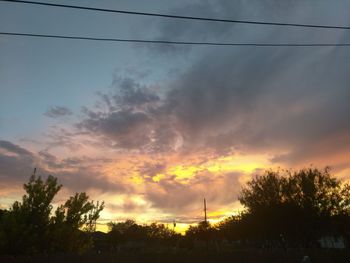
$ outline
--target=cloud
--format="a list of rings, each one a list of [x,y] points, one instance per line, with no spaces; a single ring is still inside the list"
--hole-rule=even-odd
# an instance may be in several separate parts
[[[69,116],[73,114],[72,111],[65,107],[59,106],[52,106],[54,107],[50,107],[44,114],[46,116],[52,118],[58,118],[66,116]]]
[[[69,127],[62,127],[62,125],[51,125],[49,131],[45,132],[43,137],[47,140],[41,142],[45,147],[46,150],[57,148],[64,148],[69,149],[70,152],[76,152],[84,148],[84,146],[98,144],[102,143],[95,142],[92,137],[88,138],[85,136],[87,132],[78,131],[73,127],[67,126]],[[40,142],[36,142],[37,145]]]
[[[170,116],[164,113],[159,110],[163,104],[163,98],[166,93],[165,91],[159,92],[159,87],[155,85],[148,85],[142,84],[143,75],[134,74],[130,76],[116,75],[113,81],[111,90],[107,93],[98,93],[99,98],[96,103],[96,107],[89,108],[85,107],[82,110],[84,117],[76,126],[80,132],[86,132],[92,135],[99,137],[109,145],[115,148],[125,150],[136,150],[144,152],[163,152],[172,150],[175,146],[177,139],[179,135],[172,126],[173,123]]]
[[[158,95],[151,90],[146,86],[141,86],[140,83],[136,82],[135,79],[128,77],[116,79],[114,81],[117,85],[119,89],[118,95],[116,94],[112,97],[118,105],[122,107],[133,108],[135,107],[138,108],[148,104],[158,102],[160,99]]]
[[[276,47],[268,48],[245,47],[215,48],[210,47],[191,49],[191,61],[183,66],[182,74],[158,87],[143,83],[144,76],[118,74],[114,79],[112,93],[100,94],[99,109],[85,109],[85,118],[78,124],[79,128],[92,134],[107,139],[112,147],[128,150],[140,150],[157,153],[161,152],[215,150],[222,155],[234,151],[268,152],[276,156],[275,160],[283,160],[279,156],[287,152],[310,153],[302,148],[309,147],[339,132],[346,134],[350,129],[346,114],[349,110],[348,67],[346,49],[322,48],[294,48]],[[180,39],[212,40],[238,42],[298,42],[340,40],[347,39],[344,32],[245,25],[236,25],[195,21],[174,21],[170,20],[160,24],[154,23],[160,38],[165,39],[175,36]],[[188,4],[170,12],[201,16],[259,20],[267,17],[271,20],[298,21],[326,23],[324,19],[333,18],[337,11],[344,12],[341,4],[330,10],[321,5],[314,6],[323,16],[312,13],[309,17],[307,4],[295,1],[282,3],[270,0],[264,1],[241,2],[223,1],[219,3],[208,1]],[[158,55],[162,55],[165,47],[151,48]],[[339,18],[339,23],[345,23]]]
[[[11,142],[3,140],[0,140],[0,147],[1,149],[6,151],[9,153],[15,154],[19,156],[21,155],[24,156],[32,156],[32,153],[29,151],[23,148],[18,145],[14,144]]]
[[[26,182],[31,174],[34,168],[37,168],[37,174],[46,176],[50,174],[58,178],[59,182],[67,189],[71,191],[85,191],[89,189],[93,189],[104,192],[113,192],[115,193],[123,191],[127,192],[131,191],[132,187],[126,187],[120,179],[109,180],[100,170],[105,164],[111,161],[107,158],[102,159],[83,157],[59,158],[49,152],[44,150],[37,153],[30,151],[11,142],[2,140],[0,143],[0,175],[1,181],[6,182],[6,186],[22,184]]]
[[[135,112],[128,110],[123,110],[121,111],[115,111],[104,114],[100,113],[95,115],[92,114],[87,118],[78,124],[79,128],[95,134],[99,134],[111,140],[117,147],[131,149],[144,147],[150,140],[150,127],[149,125],[152,120],[144,113],[140,112]]]
[[[127,187],[121,178],[115,178],[111,181],[103,172],[103,168],[108,164],[112,162],[112,160],[108,158],[93,158],[84,156],[78,157],[59,158],[46,151],[42,151],[38,153],[41,158],[42,167],[45,167],[45,172],[57,177],[63,186],[72,191],[87,191],[94,190],[106,193],[110,192],[113,193],[126,192],[131,191],[132,187]]]
[[[196,151],[200,149],[211,148],[223,154],[233,151],[253,151],[268,152],[277,157],[272,160],[286,162],[299,159],[312,161],[318,154],[310,149],[319,148],[319,144],[338,134],[350,133],[350,125],[346,113],[350,111],[348,100],[350,94],[347,84],[349,82],[346,50],[337,48],[245,48],[210,48],[191,50],[192,58],[190,66],[186,68],[185,72],[170,84],[170,90],[163,100],[163,105],[155,110],[155,116],[166,116],[172,122],[167,127],[181,138],[182,148]],[[230,25],[218,23],[168,21],[159,25],[159,35],[164,39],[175,36],[187,39],[207,40],[214,38],[218,41],[267,43],[273,41],[286,43],[291,42],[312,42],[346,41],[349,37],[344,32],[286,28],[237,25]],[[223,1],[219,4],[209,1],[191,4],[172,11],[176,13],[186,13],[212,17],[224,17],[242,19],[262,20],[267,17],[271,20],[317,22],[327,25],[327,19],[335,24],[347,23],[336,12],[343,12],[343,4],[335,5],[330,9],[323,5],[314,6],[323,17],[314,13],[311,16],[306,3],[297,2],[257,1],[249,2],[249,6],[254,5],[254,9],[248,7],[246,2]],[[334,153],[341,151],[338,140],[327,146],[334,149]],[[165,48],[159,47],[157,51],[161,54]],[[282,154],[284,158],[276,158]]]
[[[114,84],[119,88],[111,94],[104,94],[98,109],[85,109],[85,118],[76,126],[81,130],[108,140],[112,147],[129,150],[137,149],[157,153],[161,152],[184,151],[215,150],[219,153],[226,154],[233,151],[266,152],[278,156],[287,152],[297,152],[301,155],[312,152],[302,150],[339,133],[347,133],[350,129],[350,124],[347,120],[347,114],[350,110],[348,101],[350,94],[347,84],[349,82],[347,56],[342,49],[320,48],[316,49],[294,48],[246,48],[242,49],[220,49],[213,52],[205,52],[192,64],[191,68],[163,88],[162,96],[157,96],[156,91],[144,86],[141,91],[140,79],[118,78]]]
[[[2,182],[6,182],[6,184],[21,183],[28,179],[33,170],[36,166],[37,160],[33,153],[23,148],[18,145],[12,143],[12,142],[1,140],[0,143],[0,177]]]
[[[163,173],[166,169],[166,163],[164,162],[149,163],[145,162],[138,170],[138,172],[143,176],[153,177],[154,176],[160,173]]]
[[[99,193],[109,193],[107,192],[116,193],[125,193],[132,192],[132,187],[126,186],[122,180],[116,180],[112,181],[107,177],[103,174],[95,170],[96,165],[92,165],[89,167],[79,167],[71,171],[68,170],[58,171],[51,174],[58,178],[60,183],[66,188],[74,192],[85,192],[96,191]]]
[[[147,204],[138,202],[138,199],[133,198],[128,195],[124,197],[123,197],[120,203],[119,204],[111,203],[106,204],[107,208],[115,214],[125,213],[126,214],[136,214],[147,213],[148,208],[149,210],[149,205]]]
[[[163,211],[174,213],[180,215],[187,212],[189,213],[197,210],[201,205],[203,198],[205,197],[213,210],[216,208],[229,204],[237,200],[241,185],[238,180],[243,174],[234,172],[215,174],[205,171],[190,178],[188,182],[184,183],[177,180],[172,176],[162,179],[158,182],[149,182],[146,186],[145,198],[152,203],[152,206]]]

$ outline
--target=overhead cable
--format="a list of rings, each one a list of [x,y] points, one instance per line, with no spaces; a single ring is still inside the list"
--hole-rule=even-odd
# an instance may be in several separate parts
[[[12,3],[36,5],[52,7],[66,8],[93,11],[103,12],[116,13],[130,15],[148,16],[166,18],[175,19],[192,20],[212,22],[230,23],[259,25],[274,26],[300,27],[305,28],[333,29],[341,29],[346,30],[350,29],[350,26],[324,25],[297,23],[272,22],[245,20],[234,19],[216,18],[204,17],[194,16],[176,15],[160,13],[144,12],[130,11],[126,10],[114,9],[99,8],[84,6],[70,5],[32,1],[12,0],[0,0],[0,2],[8,2]]]
[[[119,38],[111,38],[89,37],[82,36],[64,35],[42,34],[25,33],[11,32],[0,32],[0,35],[27,37],[46,38],[59,39],[82,40],[94,41],[113,42],[143,43],[163,44],[174,45],[190,45],[213,46],[245,46],[268,47],[341,47],[350,46],[350,43],[246,43],[218,42],[202,42],[182,41],[160,40],[135,39]]]

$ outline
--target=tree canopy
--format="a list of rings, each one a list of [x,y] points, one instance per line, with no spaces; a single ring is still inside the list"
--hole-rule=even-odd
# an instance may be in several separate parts
[[[126,243],[131,241],[136,242],[141,242],[169,244],[174,244],[179,237],[178,233],[162,224],[153,223],[149,225],[139,225],[133,220],[130,219],[123,222],[112,222],[108,223],[109,229],[110,230],[108,234],[110,242],[113,246],[117,246],[123,243]]]
[[[58,184],[57,178],[49,175],[45,181],[34,173],[30,178],[28,183],[23,185],[26,193],[22,198],[22,202],[15,201],[10,209],[1,212],[0,221],[0,235],[2,242],[0,242],[0,250],[15,254],[26,253],[32,254],[37,253],[60,251],[82,251],[88,248],[92,243],[88,233],[95,230],[96,221],[104,207],[104,203],[89,201],[88,196],[84,193],[77,193],[66,201],[64,205],[58,206],[54,213],[52,212],[53,208],[53,199],[62,186]]]
[[[252,234],[257,238],[287,238],[290,240],[316,240],[325,235],[337,235],[344,234],[347,227],[345,223],[350,217],[350,185],[341,182],[330,174],[329,167],[322,170],[314,168],[310,168],[297,171],[283,170],[268,170],[264,175],[253,178],[242,190],[239,199],[246,209],[241,218],[242,223],[249,224]]]

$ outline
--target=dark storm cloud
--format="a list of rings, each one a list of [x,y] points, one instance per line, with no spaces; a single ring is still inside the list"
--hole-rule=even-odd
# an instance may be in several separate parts
[[[225,154],[233,150],[274,153],[280,151],[284,152],[283,158],[276,158],[272,160],[288,160],[288,154],[308,155],[313,152],[303,150],[339,133],[346,133],[350,131],[350,123],[348,119],[350,90],[348,86],[349,80],[349,55],[346,48],[304,47],[245,47],[207,48],[193,49],[191,63],[182,74],[162,88],[162,94],[146,85],[141,84],[140,78],[133,76],[116,77],[113,84],[116,92],[100,95],[104,110],[87,109],[85,118],[79,123],[78,127],[93,134],[110,139],[116,147],[127,149],[146,149],[154,152],[171,151],[177,149],[191,151],[209,148]],[[160,38],[174,37],[207,40],[213,37],[218,41],[273,43],[345,42],[350,36],[344,31],[254,26],[250,25],[231,25],[220,23],[177,21],[170,20],[158,25]],[[319,13],[312,12],[307,3],[298,1],[281,2],[282,1],[252,1],[248,3],[244,1],[224,1],[218,2],[205,1],[184,6],[170,12],[204,16],[262,20],[330,24],[343,24],[349,22],[344,10],[347,5],[343,2],[336,4],[331,10],[325,5],[312,5]],[[162,47],[156,52],[163,52]]]
[[[171,84],[171,89],[159,110],[159,114],[165,114],[175,120],[177,132],[181,134],[186,148],[195,149],[204,145],[224,153],[233,148],[254,151],[290,150],[291,157],[297,153],[301,159],[315,153],[307,149],[335,134],[349,133],[350,129],[347,113],[350,112],[349,99],[350,91],[348,87],[349,56],[346,49],[338,48],[209,48],[198,51],[192,50],[197,57],[187,71]],[[288,28],[219,24],[221,23],[191,23],[184,21],[182,26],[176,21],[161,24],[159,28],[162,39],[175,36],[201,40],[214,39],[218,41],[267,43],[266,42],[300,43],[319,42],[347,42],[349,35],[343,31],[298,29]],[[198,4],[193,4],[173,11],[211,17],[248,18],[263,21],[304,21],[309,23],[332,24],[349,24],[343,8],[349,5],[343,1],[330,9],[325,5],[312,5],[319,12],[311,12],[309,3],[297,1],[282,2],[278,1],[258,1],[242,2],[222,1],[218,4],[210,1],[205,1]],[[334,148],[340,146],[335,142]],[[160,46],[159,51],[164,51]],[[289,159],[287,154],[284,159]]]
[[[170,84],[170,90],[165,96],[150,107],[139,111],[134,106],[134,102],[138,101],[140,106],[146,100],[147,96],[142,100],[123,100],[126,94],[118,93],[119,99],[124,103],[113,101],[113,107],[106,111],[86,110],[86,118],[80,122],[79,127],[95,134],[105,136],[114,141],[117,147],[132,149],[146,147],[157,152],[173,150],[180,138],[182,148],[194,150],[205,147],[225,152],[233,148],[245,150],[294,149],[307,146],[340,132],[347,132],[350,128],[346,112],[350,112],[349,99],[350,92],[347,85],[349,81],[347,61],[349,57],[345,50],[323,49],[298,49],[272,48],[263,49],[247,48],[239,51],[225,49],[210,53],[197,60],[190,69]],[[114,95],[105,97],[106,102],[114,99]],[[128,80],[129,84],[136,81]]]
[[[345,50],[299,50],[295,49],[263,50],[245,49],[238,54],[234,51],[227,50],[208,55],[193,65],[191,69],[173,84],[174,88],[169,94],[165,106],[170,115],[174,116],[187,146],[192,148],[202,144],[222,150],[223,145],[227,147],[243,147],[248,149],[291,148],[306,147],[337,133],[345,133],[350,131],[350,123],[348,119],[350,90],[348,86],[350,79],[347,73],[349,69],[348,62],[349,56]]]
[[[227,0],[215,1],[208,1],[190,2],[167,11],[167,13],[203,17],[239,20],[271,22],[299,23],[345,25],[349,22],[345,10],[349,7],[349,3],[345,1],[339,1],[336,3],[327,3],[322,1],[317,4],[310,1],[300,1],[296,0],[290,1],[266,0],[236,1]],[[236,43],[253,42],[261,43],[268,42],[286,42],[291,41],[295,42],[328,40],[334,38],[327,38],[327,35],[335,36],[341,31],[326,31],[327,34],[323,34],[325,31],[307,30],[284,27],[249,25],[229,23],[172,19],[153,22],[159,31],[156,33],[157,39],[187,41],[232,42]],[[174,51],[178,56],[184,54],[184,51],[196,52],[199,48],[197,47],[174,45],[152,45],[151,50],[172,55]]]
[[[65,107],[59,106],[52,106],[54,107],[50,107],[44,114],[46,116],[52,118],[57,118],[71,115],[73,114],[72,111]]]

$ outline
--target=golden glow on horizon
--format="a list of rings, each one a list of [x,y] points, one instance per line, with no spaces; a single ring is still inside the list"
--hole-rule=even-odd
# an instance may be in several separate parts
[[[235,211],[223,209],[218,209],[220,210],[210,211],[208,212],[207,215],[209,219],[214,220],[220,219],[220,220],[225,217],[231,216],[237,213],[233,212]]]
[[[157,156],[135,155],[120,156],[118,162],[108,164],[104,167],[103,172],[108,180],[116,182],[120,180],[133,188],[133,193],[130,197],[123,195],[104,196],[104,200],[108,203],[113,204],[113,209],[106,208],[101,215],[101,219],[105,221],[108,217],[112,221],[122,221],[131,218],[142,224],[153,223],[155,218],[163,217],[166,214],[160,209],[153,208],[151,203],[147,200],[143,194],[146,190],[149,184],[155,184],[152,186],[155,191],[164,191],[157,188],[157,184],[164,180],[175,180],[183,185],[190,184],[193,179],[202,175],[200,174],[212,174],[213,178],[221,175],[225,173],[237,172],[238,180],[242,185],[251,178],[251,174],[257,169],[265,169],[272,166],[267,155],[238,155],[238,154],[221,157],[208,154],[195,154],[185,158],[179,155]],[[222,207],[217,207],[208,211],[209,221],[214,224],[226,217],[234,214],[233,206],[238,208],[239,205],[233,204]],[[149,166],[151,167],[160,164],[165,167],[153,175],[143,168]],[[185,223],[177,223],[176,232],[184,233],[191,224]],[[197,218],[201,216],[201,212],[186,214],[192,218]],[[123,210],[129,204],[136,206],[135,210]],[[145,174],[141,173],[145,170]],[[162,223],[160,219],[159,223]]]
[[[195,226],[196,224],[178,223],[177,222],[175,227],[174,228],[173,223],[162,223],[170,229],[175,231],[176,232],[181,234],[184,235],[186,231],[191,225]],[[96,231],[100,231],[106,233],[109,231],[107,224],[103,223],[97,223],[96,227]]]

